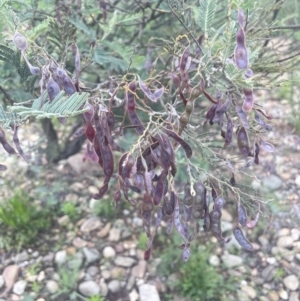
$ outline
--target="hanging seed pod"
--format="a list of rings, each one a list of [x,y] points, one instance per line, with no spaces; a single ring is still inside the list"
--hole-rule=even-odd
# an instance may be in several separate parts
[[[237,209],[238,221],[243,228],[246,225],[247,221],[248,217],[247,219],[247,214],[246,210],[244,206],[240,204],[237,204]]]
[[[237,33],[236,36],[236,44],[237,42],[234,52],[234,58],[238,69],[248,69],[249,62],[248,57],[248,51],[245,44],[245,34],[243,29],[241,28],[240,28]]]
[[[250,129],[250,126],[247,120],[247,116],[242,109],[242,108],[237,105],[236,106],[236,111],[241,120],[243,125],[245,129]]]
[[[266,140],[261,139],[261,141],[260,145],[263,150],[267,152],[270,152],[271,153],[275,151],[275,147],[270,143],[265,141]]]
[[[5,137],[5,135],[4,131],[0,128],[0,142],[5,150],[8,154],[16,154],[16,152],[14,148],[8,143]]]
[[[224,148],[228,146],[231,142],[232,141],[233,129],[233,124],[232,120],[228,114],[227,119],[227,130],[225,134],[225,141]]]
[[[14,37],[13,36],[13,41],[15,45],[19,50],[24,51],[27,49],[27,41],[25,37],[16,31]]]
[[[245,96],[244,101],[242,106],[242,110],[246,113],[248,113],[252,110],[254,103],[253,92],[252,90],[244,89],[243,92],[244,90],[244,94]]]
[[[249,139],[246,131],[244,127],[240,127],[238,130],[237,135],[237,140],[240,153],[244,156],[248,156],[250,152],[249,143]]]
[[[214,202],[214,209],[221,210],[223,207],[225,203],[224,199],[221,197],[217,197]]]
[[[258,154],[259,156],[260,148],[259,146],[256,142],[255,145],[255,151],[254,152],[255,156],[254,160],[255,164],[259,165],[257,164],[259,164],[259,159]]]
[[[247,228],[251,229],[255,227],[259,219],[259,217],[260,215],[259,210],[256,214],[254,219],[247,222],[246,224]]]
[[[237,226],[236,227],[233,231],[233,233],[237,241],[241,246],[244,249],[249,251],[253,251],[253,247],[251,243],[245,238],[244,234],[241,229]]]
[[[55,97],[59,94],[60,90],[59,86],[53,79],[51,75],[50,76],[50,77],[46,87],[47,92],[49,97],[50,103],[52,102]]]
[[[75,86],[69,76],[65,73],[62,78],[62,84],[63,88],[68,95],[72,95],[72,94],[76,93],[76,89]]]
[[[187,262],[189,260],[191,253],[190,249],[187,247],[185,248],[184,249],[182,254],[182,258],[183,262]]]
[[[14,131],[13,140],[16,147],[19,153],[28,164],[29,164],[29,163],[28,159],[20,145],[20,142],[18,136],[18,126],[15,125],[14,127]]]
[[[160,179],[157,183],[156,187],[155,188],[154,196],[153,197],[153,201],[154,205],[159,205],[163,196],[164,192],[164,183],[162,179]]]

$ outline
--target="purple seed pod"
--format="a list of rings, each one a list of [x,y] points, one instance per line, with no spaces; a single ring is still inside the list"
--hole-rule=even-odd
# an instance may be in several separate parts
[[[250,152],[249,145],[249,140],[248,135],[244,127],[242,127],[238,129],[237,136],[238,147],[241,154],[245,156],[248,156]]]
[[[72,95],[72,94],[76,93],[76,89],[75,86],[72,81],[67,74],[64,74],[63,79],[62,77],[62,82],[63,88],[68,95]]]
[[[219,197],[216,198],[214,202],[214,209],[221,210],[223,207],[225,203],[225,202],[223,198],[219,196]]]
[[[236,106],[236,111],[241,120],[243,125],[245,129],[250,129],[250,126],[247,119],[247,116],[242,109],[242,108],[237,105]]]
[[[254,103],[253,91],[252,90],[244,89],[243,92],[244,90],[244,94],[245,96],[244,101],[242,106],[242,110],[246,113],[248,113],[252,110]]]
[[[54,100],[55,97],[59,94],[60,90],[59,86],[58,85],[53,79],[51,75],[50,76],[50,77],[46,87],[47,92],[49,97],[50,103]]]
[[[13,36],[13,41],[15,45],[19,50],[24,51],[27,49],[27,41],[25,37],[16,31],[14,37]]]
[[[32,75],[39,75],[40,71],[40,68],[39,67],[30,65],[31,66],[28,66],[30,71]]]
[[[238,221],[243,228],[246,225],[247,221],[248,217],[247,219],[247,214],[246,210],[244,206],[240,204],[238,204],[237,207]]]
[[[242,247],[244,249],[249,251],[253,251],[253,247],[251,243],[245,238],[244,234],[241,229],[237,226],[236,227],[233,231],[233,233],[237,241]]]
[[[243,10],[239,7],[238,10],[238,22],[240,27],[243,28],[245,27],[245,18]]]
[[[28,164],[29,164],[29,163],[28,159],[20,145],[20,142],[18,136],[18,126],[15,125],[14,127],[14,131],[13,140],[16,147],[19,153]]]
[[[259,162],[259,158],[258,156],[260,151],[260,147],[259,147],[258,143],[255,143],[255,149],[254,154],[255,158],[254,160],[255,164],[257,164],[258,166]]]
[[[76,138],[81,136],[84,135],[85,131],[85,128],[81,127],[82,128],[77,129],[73,135],[73,137],[75,137]]]
[[[191,253],[190,249],[188,248],[186,248],[183,250],[182,257],[183,262],[187,262],[189,260]]]
[[[237,31],[236,38],[237,44],[234,51],[234,58],[238,69],[248,69],[249,62],[248,57],[248,51],[245,44],[245,34],[243,29],[241,28]]]
[[[261,141],[260,145],[263,150],[267,152],[270,152],[271,153],[275,151],[275,147],[270,143],[265,141],[266,140],[261,139]]]
[[[13,155],[11,154],[16,154],[16,152],[14,148],[7,142],[4,131],[0,128],[0,142],[7,153]]]

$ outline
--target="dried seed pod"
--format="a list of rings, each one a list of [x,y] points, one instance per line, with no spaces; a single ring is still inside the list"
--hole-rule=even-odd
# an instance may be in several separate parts
[[[173,216],[170,216],[170,218],[168,220],[166,228],[166,232],[169,236],[172,232],[173,224]]]
[[[18,136],[18,126],[15,125],[14,127],[14,131],[13,140],[16,147],[19,153],[28,164],[29,164],[28,158],[27,157],[23,151],[20,145],[19,139]]]
[[[184,218],[186,222],[189,222],[191,218],[193,211],[193,206],[184,205]]]
[[[170,216],[171,215],[174,213],[176,202],[177,198],[174,191],[171,191],[170,194],[170,198],[169,202],[166,202],[166,211],[165,209],[166,214]],[[165,201],[167,200],[165,197]]]
[[[153,102],[157,102],[157,100],[155,96],[151,91],[147,85],[139,78],[138,77],[138,82],[141,89],[149,99]]]
[[[205,84],[204,79],[201,79],[201,87],[202,91],[206,98],[212,102],[212,103],[217,104],[218,102],[209,95],[205,90]]]
[[[240,27],[243,28],[244,28],[245,24],[245,18],[243,10],[239,7],[238,10],[238,22]]]
[[[107,123],[111,131],[114,127],[115,123],[115,118],[114,114],[110,111],[106,113],[107,117],[106,115],[107,119]]]
[[[241,229],[240,229],[237,225],[233,231],[233,233],[237,241],[241,246],[244,249],[249,251],[253,251],[253,247],[251,243],[245,238],[244,234]]]
[[[162,209],[163,208],[159,207],[157,213],[156,221],[155,225],[156,229],[157,230],[161,224],[162,218],[163,216]]]
[[[50,76],[50,77],[46,87],[47,92],[49,97],[50,103],[54,100],[55,97],[59,94],[60,90],[59,86],[53,79],[51,75]]]
[[[246,210],[244,206],[240,204],[237,204],[237,209],[238,221],[243,228],[246,225],[247,221],[247,214]]]
[[[238,68],[241,69],[248,69],[249,62],[248,57],[248,51],[245,44],[245,34],[243,29],[241,28],[240,28],[237,33],[236,36],[236,41],[237,43],[234,52],[234,56],[235,62]]]
[[[256,142],[255,145],[255,151],[254,152],[255,156],[254,160],[255,164],[259,165],[257,164],[259,164],[259,159],[258,154],[259,156],[260,148],[259,146]]]
[[[275,151],[275,147],[270,143],[265,141],[266,140],[261,139],[261,143],[260,144],[261,148],[267,152],[273,152]]]
[[[93,198],[98,200],[103,198],[103,197],[108,190],[108,183],[110,179],[111,178],[106,178],[102,187],[100,188],[98,193],[93,195]]]
[[[244,127],[240,127],[238,130],[237,135],[237,140],[240,153],[245,156],[248,156],[250,152],[249,144],[249,140],[248,135]]]
[[[62,84],[63,88],[68,95],[72,95],[72,94],[76,93],[76,89],[75,86],[69,76],[65,73],[64,74],[62,78]]]
[[[186,232],[185,234],[184,227],[182,225],[180,218],[180,212],[179,203],[177,197],[174,192],[173,192],[175,200],[175,205],[173,218],[175,227],[176,228],[178,232],[184,240],[188,239],[190,238],[186,237]]]
[[[184,196],[183,201],[185,205],[185,206],[189,206],[192,205],[194,200],[193,197],[190,193],[190,183],[188,183],[185,185],[184,192]]]
[[[78,129],[74,132],[73,137],[77,138],[83,135],[84,135],[85,131],[85,128],[82,127]]]
[[[232,141],[233,129],[233,123],[231,118],[229,117],[231,116],[227,116],[227,130],[225,134],[225,141],[224,148],[228,146],[231,142]]]
[[[86,152],[83,158],[83,162],[84,161],[87,159],[89,159],[94,162],[98,162],[99,160],[99,158],[94,149],[91,143],[89,142],[88,141],[87,146]]]
[[[187,247],[183,250],[182,257],[183,262],[187,262],[189,260],[191,253],[190,249]]]
[[[253,92],[252,90],[244,89],[243,92],[244,90],[244,94],[245,96],[244,101],[242,106],[242,110],[246,113],[248,113],[252,110],[254,103]]]
[[[0,142],[5,150],[8,154],[16,154],[16,152],[14,148],[8,143],[5,137],[5,135],[4,131],[0,128]]]
[[[19,50],[24,51],[27,49],[27,41],[25,37],[16,31],[14,37],[13,36],[13,41],[15,45]]]
[[[247,116],[242,109],[242,108],[237,105],[236,106],[236,111],[242,122],[245,129],[250,129],[250,126],[247,120]]]
[[[255,119],[258,124],[263,128],[268,131],[270,131],[272,129],[270,125],[266,123],[265,122],[258,113],[256,109],[255,111]]]
[[[159,205],[163,196],[164,192],[164,182],[161,178],[157,183],[156,187],[155,188],[154,196],[153,197],[153,201],[154,205]]]
[[[214,201],[214,209],[221,210],[223,207],[225,203],[224,199],[223,198],[219,196],[220,197],[217,197]]]
[[[39,75],[40,71],[40,68],[39,67],[30,65],[31,66],[28,66],[30,71],[32,75]]]
[[[258,210],[258,212],[256,214],[254,219],[247,222],[246,224],[247,228],[251,229],[255,227],[259,219],[260,214]]]
[[[121,192],[119,188],[117,191],[115,191],[113,198],[113,199],[115,203],[115,207],[117,207],[118,204],[121,199]]]

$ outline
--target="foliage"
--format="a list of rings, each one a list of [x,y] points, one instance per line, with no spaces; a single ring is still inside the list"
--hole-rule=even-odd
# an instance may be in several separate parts
[[[35,242],[39,233],[42,231],[47,230],[50,226],[50,216],[48,211],[39,209],[34,203],[32,198],[30,198],[26,192],[19,190],[10,198],[1,202],[0,207],[0,221],[2,225],[0,232],[1,232],[2,243],[6,246],[27,245]]]
[[[96,215],[109,219],[115,216],[115,210],[111,202],[107,200],[104,200],[100,201],[96,201],[93,207],[93,213]]]
[[[78,219],[79,213],[78,209],[74,203],[70,202],[63,202],[61,206],[61,212],[65,215],[67,215],[72,221],[76,221],[74,220]]]

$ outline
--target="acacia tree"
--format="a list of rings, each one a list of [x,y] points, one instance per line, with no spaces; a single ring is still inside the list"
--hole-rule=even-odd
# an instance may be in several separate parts
[[[26,2],[22,4],[2,0],[0,6],[2,43],[0,47],[0,58],[3,62],[2,73],[8,80],[1,86],[3,106],[0,106],[0,141],[5,151],[12,155],[18,154],[31,164],[22,149],[18,137],[18,128],[29,119],[40,120],[48,142],[46,153],[49,163],[58,161],[78,151],[84,142],[86,146],[85,158],[98,163],[103,172],[103,184],[94,198],[101,199],[112,187],[112,177],[117,179],[114,197],[115,206],[124,198],[134,206],[140,201],[142,209],[143,227],[149,237],[144,259],[149,259],[154,235],[164,218],[167,222],[167,232],[171,233],[173,224],[182,238],[183,261],[187,261],[190,255],[189,245],[202,226],[223,244],[231,239],[223,237],[220,224],[222,207],[230,198],[236,206],[238,218],[233,234],[244,249],[251,251],[253,246],[244,236],[241,227],[253,228],[258,221],[262,197],[259,192],[236,181],[237,173],[247,177],[247,168],[258,163],[260,152],[273,152],[274,148],[265,135],[272,127],[267,123],[272,117],[263,109],[263,104],[255,95],[255,90],[274,87],[279,84],[278,75],[292,68],[298,61],[299,41],[295,41],[292,36],[297,25],[277,26],[276,22],[284,1],[264,1],[258,7],[254,1],[234,1],[210,0],[188,1],[173,0],[141,1],[79,1],[75,3],[67,1],[37,1],[34,6]],[[58,141],[57,131],[66,126],[68,119],[78,119],[66,141]],[[129,149],[122,149],[118,144],[118,136],[135,135],[135,140]],[[283,47],[270,47],[272,35],[276,33],[278,39],[284,39],[286,30],[291,34]],[[186,183],[179,183],[177,169],[186,172]],[[52,122],[56,117],[62,125],[55,129]],[[12,128],[14,147],[10,141]],[[252,219],[248,219],[247,211],[251,213]]]

